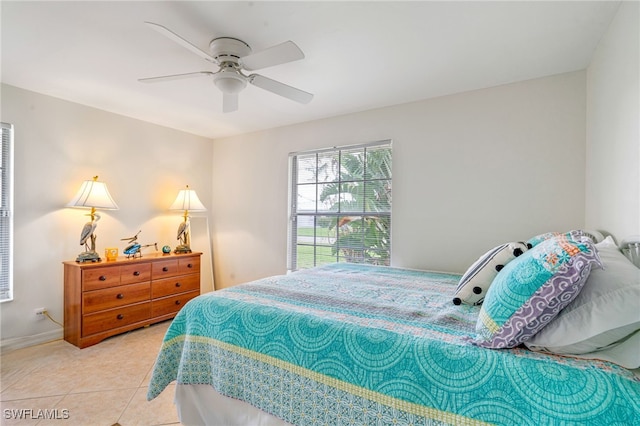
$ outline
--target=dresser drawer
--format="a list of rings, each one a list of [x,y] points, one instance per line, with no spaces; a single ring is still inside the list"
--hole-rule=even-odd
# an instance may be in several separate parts
[[[194,257],[182,258],[178,259],[178,272],[181,274],[189,274],[196,273],[200,271],[200,256],[192,256]]]
[[[82,331],[83,336],[86,336],[124,326],[149,319],[151,312],[151,302],[145,302],[120,308],[104,311],[83,316]]]
[[[83,293],[83,312],[86,314],[101,311],[135,303],[142,302],[150,300],[150,290],[151,286],[149,281],[142,283],[124,285],[86,292]]]
[[[175,276],[179,274],[178,267],[178,259],[173,259],[171,260],[157,261],[152,264],[152,279],[154,280],[167,277]]]
[[[177,312],[190,300],[194,298],[199,295],[199,291],[192,291],[194,292],[185,293],[178,295],[155,300],[152,301],[152,317],[157,317]]]
[[[183,275],[165,279],[155,280],[152,285],[151,294],[151,298],[153,299],[190,291],[199,290],[200,286],[200,278],[199,274],[192,274],[190,275]]]
[[[126,284],[133,283],[150,281],[151,277],[151,263],[136,263],[138,264],[124,265],[120,267],[120,280],[121,284]]]
[[[120,284],[120,266],[111,266],[109,267],[103,267],[87,269],[82,271],[82,290],[87,291],[110,287]]]

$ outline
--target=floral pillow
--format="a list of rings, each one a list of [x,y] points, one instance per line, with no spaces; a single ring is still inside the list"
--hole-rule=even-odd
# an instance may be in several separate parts
[[[595,245],[604,268],[592,271],[581,292],[562,312],[534,336],[524,343],[529,349],[562,354],[582,355],[586,358],[605,359],[601,356],[603,349],[611,352],[608,359],[628,368],[640,368],[640,346],[626,345],[627,349],[622,349],[631,334],[640,332],[640,271],[624,256],[610,236]],[[615,352],[610,350],[620,346]],[[628,361],[635,358],[635,363]]]
[[[597,251],[590,239],[582,238],[575,240],[564,234],[544,240],[517,258],[507,264],[494,280],[485,297],[476,326],[477,337],[471,342],[479,346],[491,348],[509,348],[517,346],[532,337],[548,323],[568,304],[577,296],[588,277],[593,265],[602,266]]]
[[[565,233],[555,232],[549,232],[538,235],[531,238],[526,242],[528,247],[531,248],[546,240],[560,236],[564,236],[570,239],[580,239],[583,235],[583,230],[572,230]]]

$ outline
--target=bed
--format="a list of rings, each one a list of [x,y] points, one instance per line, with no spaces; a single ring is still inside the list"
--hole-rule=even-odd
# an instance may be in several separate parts
[[[559,356],[530,351],[522,346],[509,349],[488,349],[472,344],[480,307],[451,303],[460,275],[386,267],[340,263],[268,278],[203,295],[189,302],[178,314],[166,333],[149,385],[147,399],[156,398],[171,382],[177,382],[176,401],[181,421],[186,424],[337,425],[517,424],[522,425],[565,424],[640,424],[640,381],[631,371],[610,362]]]

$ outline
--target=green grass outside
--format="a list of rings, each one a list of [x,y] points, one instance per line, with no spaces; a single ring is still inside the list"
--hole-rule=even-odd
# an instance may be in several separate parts
[[[297,258],[298,268],[308,268],[314,266],[314,246],[298,245],[297,248]],[[335,255],[332,255],[331,251],[331,247],[321,246],[316,246],[316,266],[329,263],[335,263]]]
[[[332,253],[332,247],[328,246],[316,245],[315,265],[314,262],[314,247],[310,245],[297,244],[297,267],[300,269],[313,267],[336,262],[336,255]],[[299,227],[297,231],[298,236],[310,237],[314,236],[314,227]],[[327,228],[316,228],[317,236],[320,237],[326,237],[329,233]],[[339,261],[346,261],[342,256]],[[386,262],[381,262],[388,265],[388,258]]]
[[[297,229],[297,235],[302,236],[313,237],[314,235],[314,228],[312,227],[301,227]],[[327,236],[335,233],[335,230],[330,233],[329,229],[327,228],[316,228],[317,230],[318,236]]]

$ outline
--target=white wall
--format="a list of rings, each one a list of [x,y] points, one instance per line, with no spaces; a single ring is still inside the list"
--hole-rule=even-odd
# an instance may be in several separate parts
[[[107,245],[122,248],[127,244],[120,239],[141,231],[138,242],[176,245],[176,231],[181,217],[166,210],[186,183],[196,190],[205,205],[211,207],[211,170],[212,144],[211,140],[139,121],[2,84],[2,121],[15,124],[15,210],[14,301],[0,304],[2,348],[62,337],[62,329],[49,321],[36,321],[32,310],[44,306],[61,323],[63,319],[63,260],[73,260],[83,249],[79,244],[80,231],[87,218],[84,210],[65,208],[83,181],[96,175],[105,182],[119,207],[118,211],[103,211],[97,230],[97,248],[100,253]],[[202,285],[211,290],[210,280]],[[194,250],[208,251],[192,244]]]
[[[492,246],[503,242],[526,239],[540,232],[566,230],[584,226],[585,127],[585,72],[571,73],[338,117],[213,141],[213,213],[214,263],[216,287],[221,288],[261,277],[286,272],[288,154],[293,151],[358,143],[390,138],[393,142],[392,264],[396,266],[460,272]]]
[[[623,1],[607,32],[599,44],[587,72],[587,128],[586,223],[588,227],[605,230],[616,236],[618,242],[633,235],[640,235],[640,41],[640,3]]]
[[[523,239],[540,232],[585,226],[610,232],[619,239],[640,233],[640,171],[638,57],[638,2],[623,2],[588,70],[396,106],[213,141],[4,85],[2,87],[2,120],[16,125],[15,301],[0,304],[2,343],[62,336],[61,330],[48,321],[35,322],[32,309],[45,306],[56,319],[62,320],[62,261],[74,258],[81,249],[77,241],[85,218],[80,210],[62,208],[74,194],[81,181],[97,174],[107,183],[121,210],[104,213],[98,229],[98,249],[111,245],[122,247],[120,239],[142,229],[141,241],[173,244],[177,218],[165,211],[178,189],[188,182],[210,208],[216,287],[222,288],[264,276],[286,272],[286,251],[288,152],[391,138],[394,142],[393,265],[461,272],[482,252],[500,242]]]

